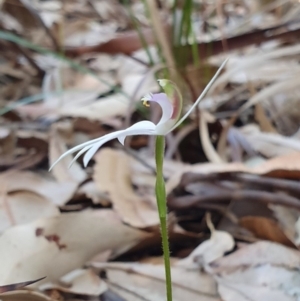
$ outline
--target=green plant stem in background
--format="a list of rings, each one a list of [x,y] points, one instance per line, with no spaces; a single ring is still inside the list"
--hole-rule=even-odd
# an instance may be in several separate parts
[[[163,165],[165,146],[165,140],[164,136],[156,136],[156,148],[155,152],[156,164],[156,183],[155,188],[157,204],[160,221],[161,232],[164,261],[166,282],[167,301],[172,301],[172,283],[171,276],[170,253],[168,235],[167,210],[166,196],[165,183],[163,173]]]
[[[193,60],[195,67],[200,67],[200,62],[196,36],[193,27],[193,9],[194,2],[191,0],[187,0],[182,3],[179,3],[178,0],[175,0],[173,6],[172,10],[173,14],[173,48],[177,66],[181,67],[185,67],[187,63],[187,53],[183,52],[183,49],[181,49],[181,46],[190,45],[191,47]]]
[[[172,8],[172,42],[173,46],[177,46],[178,45],[177,36],[178,28],[177,11],[178,0],[174,0],[174,2]]]
[[[152,66],[154,65],[154,61],[153,59],[147,43],[146,39],[145,39],[140,26],[132,10],[132,8],[129,2],[129,0],[125,0],[127,1],[124,1],[126,9],[127,9],[129,16],[131,19],[135,29],[137,32],[141,42],[142,46],[146,53],[148,57],[150,66]]]

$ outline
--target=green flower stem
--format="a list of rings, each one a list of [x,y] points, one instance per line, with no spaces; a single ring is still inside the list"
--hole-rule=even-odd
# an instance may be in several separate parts
[[[162,241],[163,252],[165,269],[166,283],[167,301],[172,301],[172,285],[171,276],[170,253],[168,235],[167,212],[166,196],[165,183],[163,173],[163,165],[165,146],[165,140],[164,136],[156,136],[156,149],[155,153],[156,163],[156,185],[155,187],[157,203],[160,222]]]

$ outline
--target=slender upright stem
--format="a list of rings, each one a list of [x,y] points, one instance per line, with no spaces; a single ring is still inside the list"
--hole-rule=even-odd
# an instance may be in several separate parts
[[[160,221],[161,232],[164,261],[166,282],[167,301],[172,301],[172,285],[171,276],[170,253],[168,235],[167,212],[166,196],[165,183],[163,173],[163,165],[165,146],[165,140],[164,136],[157,136],[156,141],[156,149],[155,153],[156,163],[156,185],[155,187],[157,203]]]

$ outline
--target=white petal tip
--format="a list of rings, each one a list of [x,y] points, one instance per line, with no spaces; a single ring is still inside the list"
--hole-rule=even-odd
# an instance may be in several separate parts
[[[120,136],[119,138],[118,136],[118,141],[124,146],[126,136],[124,137],[125,136]]]
[[[84,155],[83,160],[83,164],[85,168],[86,168],[91,159],[97,151],[97,148],[96,150],[92,152],[88,152]]]
[[[48,172],[51,172],[53,169],[57,164],[60,160],[59,158],[57,161],[56,161],[49,167]]]
[[[86,168],[90,160],[83,160],[83,166]]]

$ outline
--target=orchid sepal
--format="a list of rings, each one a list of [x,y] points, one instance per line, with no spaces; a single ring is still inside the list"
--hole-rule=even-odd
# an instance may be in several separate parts
[[[173,131],[176,128],[182,123],[199,104],[200,102],[205,96],[213,84],[226,64],[228,60],[228,57],[221,65],[213,77],[210,81],[197,99],[191,107],[184,116],[181,117],[174,125],[170,130],[169,132]]]
[[[61,160],[67,156],[74,153],[79,150],[80,150],[72,160],[69,166],[70,167],[82,154],[86,152],[83,159],[84,166],[86,167],[88,163],[92,157],[102,145],[111,140],[117,138],[121,144],[124,144],[124,141],[127,136],[140,135],[157,135],[156,129],[156,125],[149,121],[141,121],[134,124],[130,127],[124,130],[117,131],[92,140],[74,147],[66,152],[57,159],[52,165],[49,170],[50,170]]]

